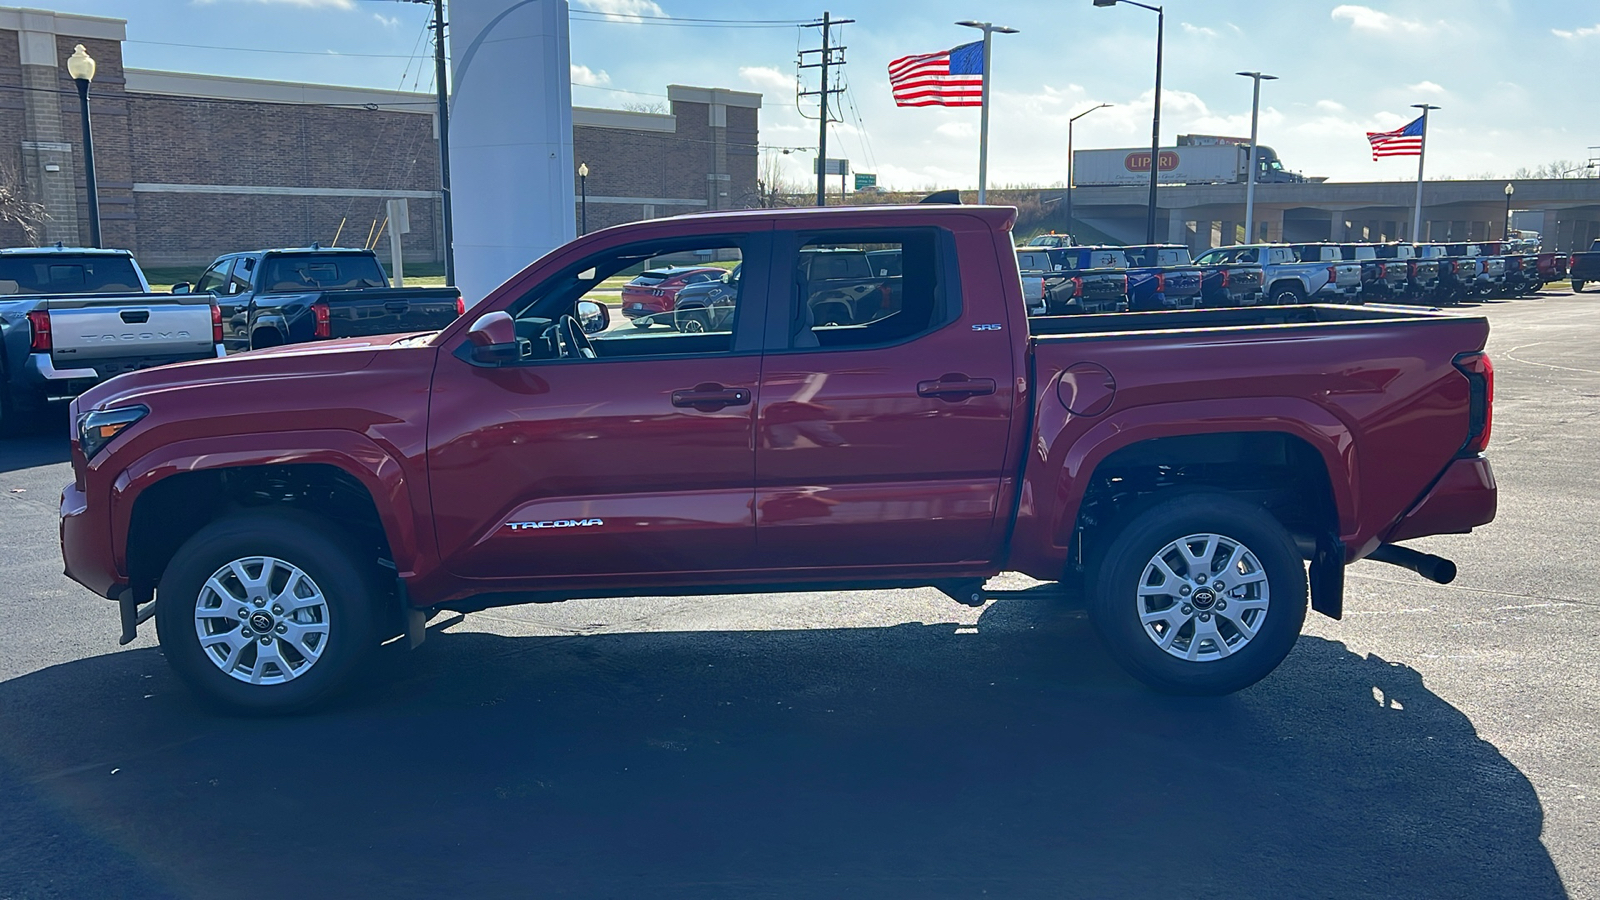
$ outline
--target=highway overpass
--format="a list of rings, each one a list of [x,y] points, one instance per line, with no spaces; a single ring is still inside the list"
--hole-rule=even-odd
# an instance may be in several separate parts
[[[1504,233],[1507,183],[1514,187],[1511,206],[1518,227],[1542,232],[1545,250],[1587,249],[1591,240],[1600,238],[1600,178],[1459,180],[1425,182],[1423,190],[1423,241],[1465,241],[1499,239]],[[1416,182],[1260,184],[1256,189],[1257,240],[1294,242],[1410,240]],[[1162,185],[1158,191],[1157,241],[1186,244],[1196,250],[1244,241],[1245,185]],[[1130,243],[1145,241],[1148,186],[1079,187],[1073,190],[1074,218],[1109,236]],[[1062,189],[1041,190],[1041,200],[1047,204],[1064,196]]]

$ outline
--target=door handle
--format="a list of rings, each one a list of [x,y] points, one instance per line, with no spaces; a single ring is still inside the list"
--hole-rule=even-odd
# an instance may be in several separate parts
[[[980,395],[993,395],[998,387],[994,379],[984,378],[973,379],[958,372],[942,376],[936,380],[919,382],[917,386],[918,396],[948,400],[953,402]]]
[[[745,405],[751,402],[751,393],[748,389],[727,388],[717,383],[706,383],[687,390],[676,390],[672,392],[672,403],[675,407],[690,408],[708,412],[718,410],[728,406]]]
[[[384,307],[387,311],[394,313],[404,313],[409,311],[409,302],[392,302],[385,302]]]

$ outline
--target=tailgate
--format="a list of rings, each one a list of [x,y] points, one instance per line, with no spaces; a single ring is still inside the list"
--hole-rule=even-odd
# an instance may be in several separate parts
[[[165,295],[138,295],[45,301],[52,333],[52,360],[67,364],[126,357],[206,357],[214,355],[212,304],[205,294],[192,299]]]
[[[1127,278],[1118,272],[1094,275],[1087,274],[1080,276],[1082,286],[1081,295],[1087,299],[1121,299],[1127,290]]]
[[[1362,268],[1360,263],[1336,264],[1336,284],[1342,287],[1356,287],[1362,285]]]
[[[1189,296],[1201,292],[1202,271],[1198,269],[1177,269],[1165,272],[1165,283],[1164,294],[1172,296]]]
[[[1228,289],[1234,293],[1250,293],[1259,291],[1262,287],[1264,279],[1263,269],[1257,268],[1229,268],[1226,272]]]
[[[449,325],[457,317],[457,292],[453,289],[420,288],[416,289],[379,289],[323,292],[322,300],[328,307],[331,338],[369,336],[385,334],[439,330]]]

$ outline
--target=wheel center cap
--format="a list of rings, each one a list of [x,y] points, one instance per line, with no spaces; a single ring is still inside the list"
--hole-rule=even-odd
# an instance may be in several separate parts
[[[259,633],[267,633],[271,631],[275,623],[272,617],[265,612],[257,612],[252,614],[249,619],[249,623],[252,629]]]
[[[1202,588],[1195,591],[1190,599],[1193,606],[1198,609],[1203,610],[1208,610],[1215,604],[1216,596],[1212,590],[1206,588]]]

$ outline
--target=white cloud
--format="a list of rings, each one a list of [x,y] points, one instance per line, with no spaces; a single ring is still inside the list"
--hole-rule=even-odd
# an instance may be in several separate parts
[[[1431,81],[1425,80],[1416,84],[1406,85],[1406,90],[1415,93],[1422,93],[1436,95],[1442,95],[1446,93],[1446,89],[1440,85]]]
[[[1565,39],[1584,38],[1600,35],[1600,23],[1593,26],[1583,27],[1573,30],[1551,29],[1552,34]]]
[[[373,13],[373,17],[379,24],[388,29],[393,30],[397,29],[400,23],[400,19],[396,17],[385,16],[379,13]]]
[[[1315,107],[1320,111],[1335,114],[1342,114],[1348,111],[1344,104],[1331,100],[1323,99],[1316,102]]]
[[[356,8],[354,0],[193,0],[200,5],[208,5],[220,2],[244,2],[262,4],[295,6],[309,8],[323,8],[349,10]]]
[[[609,85],[611,79],[608,73],[603,70],[592,70],[588,67],[574,63],[570,64],[571,80],[574,85],[597,86]]]
[[[954,138],[968,138],[977,136],[977,127],[969,122],[945,122],[935,127],[934,131],[939,134]]]
[[[1185,33],[1196,36],[1201,36],[1214,39],[1219,36],[1217,31],[1208,27],[1195,25],[1188,22],[1181,22],[1181,28]]]
[[[644,16],[666,17],[666,11],[653,0],[576,0],[576,5],[589,11],[603,14],[609,21],[624,22],[637,22],[637,17]]]
[[[1418,21],[1405,19],[1365,6],[1348,4],[1335,7],[1330,14],[1334,20],[1347,20],[1354,30],[1384,34],[1392,34],[1399,32],[1419,33],[1425,30],[1427,26]]]
[[[795,89],[795,77],[782,72],[774,67],[764,66],[741,66],[738,71],[740,77],[754,86],[767,90],[783,92],[787,96],[792,96]]]

